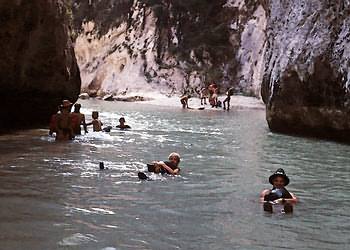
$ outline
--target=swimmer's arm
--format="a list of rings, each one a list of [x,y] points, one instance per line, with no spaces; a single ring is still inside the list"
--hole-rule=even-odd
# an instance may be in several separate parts
[[[159,162],[156,163],[156,164],[162,167],[162,168],[167,170],[167,172],[173,175],[177,175],[179,173],[179,169],[178,168],[174,170],[172,169],[163,162],[161,161]]]
[[[87,126],[85,119],[85,117],[86,116],[82,115],[82,121],[81,122],[84,128],[85,133],[88,133]]]
[[[260,202],[264,202],[264,199],[265,195],[269,194],[270,192],[270,190],[268,189],[266,189],[262,191],[260,195],[260,199],[259,197],[260,201]]]
[[[292,198],[282,198],[275,200],[275,202],[280,204],[287,203],[293,204],[297,203],[298,199],[297,198],[293,193],[289,192],[291,194]]]

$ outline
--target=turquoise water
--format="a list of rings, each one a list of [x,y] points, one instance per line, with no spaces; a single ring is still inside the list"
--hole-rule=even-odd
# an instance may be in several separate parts
[[[350,197],[349,146],[332,142],[294,137],[270,133],[267,127],[263,110],[233,109],[229,112],[207,110],[201,111],[190,111],[177,108],[92,100],[81,102],[88,121],[92,110],[99,110],[102,123],[116,126],[121,115],[133,129],[128,131],[113,130],[109,133],[90,133],[68,143],[58,143],[48,136],[45,129],[25,131],[0,137],[0,231],[1,249],[218,249],[347,249],[350,244]],[[297,195],[301,202],[295,206],[293,215],[269,214],[264,213],[258,199],[261,189],[269,188],[268,177],[279,167],[284,168],[291,181],[288,189]],[[169,152],[178,151],[182,157],[182,175],[175,177],[151,176],[155,181],[140,182],[137,177],[137,171],[146,170],[146,163],[155,160],[166,160]],[[99,172],[98,165],[101,160],[109,170]]]

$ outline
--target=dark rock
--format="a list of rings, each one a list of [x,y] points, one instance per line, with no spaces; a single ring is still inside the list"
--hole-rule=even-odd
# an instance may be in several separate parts
[[[10,1],[0,0],[0,18],[1,22],[0,37],[1,41],[0,46],[2,54],[0,58],[0,96],[2,103],[0,107],[0,131],[11,129],[41,126],[48,123],[51,114],[55,112],[62,99],[69,99],[72,103],[76,100],[80,91],[80,76],[73,49],[70,33],[70,22],[69,15],[70,11],[62,1],[46,1],[42,0],[22,1]]]

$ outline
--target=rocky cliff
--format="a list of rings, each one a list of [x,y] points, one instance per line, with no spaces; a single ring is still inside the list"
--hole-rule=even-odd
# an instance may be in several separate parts
[[[82,74],[83,90],[93,94],[116,93],[123,94],[134,91],[157,91],[167,94],[179,93],[185,90],[191,90],[213,81],[217,81],[223,90],[230,86],[237,88],[235,92],[263,98],[267,108],[266,115],[270,130],[281,132],[326,137],[349,141],[350,121],[348,117],[350,103],[349,98],[349,12],[349,1],[341,0],[298,0],[294,1],[252,0],[118,0],[81,1],[75,0],[73,11],[75,19],[76,43],[75,49]]]
[[[274,131],[311,135],[333,138],[346,141],[350,141],[349,90],[349,57],[350,53],[349,40],[350,31],[349,6],[349,1],[303,0],[291,1],[284,0],[280,1],[266,1],[267,25],[267,39],[266,52],[264,58],[264,75],[262,85],[262,96],[267,108],[266,116],[270,129]]]
[[[110,0],[91,1],[73,0],[73,12],[76,35],[76,41],[75,50],[81,71],[83,91],[93,94],[102,95],[106,93],[122,93],[142,91],[159,92],[166,94],[180,93],[185,90],[192,90],[216,80],[221,87],[223,93],[227,87],[235,86],[237,92],[260,97],[260,85],[263,67],[261,58],[264,53],[265,39],[264,29],[266,24],[265,11],[258,1],[247,1],[237,0],[233,1],[221,0],[214,1],[204,0]]]
[[[64,97],[72,101],[76,100],[79,93],[81,84],[79,72],[74,53],[70,34],[71,12],[67,2],[56,0],[33,0],[29,1],[21,0],[0,0],[0,20],[1,25],[0,34],[0,48],[1,52],[0,63],[0,96],[1,100],[0,113],[0,130],[29,127],[33,127],[37,125],[47,124],[50,116],[57,108]]]

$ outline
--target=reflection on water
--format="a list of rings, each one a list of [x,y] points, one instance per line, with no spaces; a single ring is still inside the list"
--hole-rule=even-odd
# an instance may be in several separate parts
[[[347,249],[350,243],[350,223],[348,209],[350,205],[349,146],[330,142],[292,137],[270,133],[266,126],[264,110],[233,110],[229,112],[207,111],[193,112],[174,108],[110,102],[83,101],[83,111],[89,121],[92,110],[99,110],[101,120],[107,125],[117,125],[121,115],[133,129],[128,131],[113,130],[109,133],[89,133],[69,143],[60,143],[47,136],[47,130],[33,130],[0,137],[0,194],[2,199],[0,205],[0,229],[1,249],[185,249],[269,249],[273,248],[306,249]],[[265,214],[257,201],[259,192],[268,186],[268,176],[279,167],[284,168],[291,179],[289,190],[297,194],[301,201],[296,207],[293,215]],[[182,157],[182,175],[175,177],[152,176],[154,181],[142,182],[137,179],[137,171],[146,169],[146,163],[156,159],[164,160],[171,151],[178,151]],[[103,161],[108,170],[99,171],[99,161]]]

